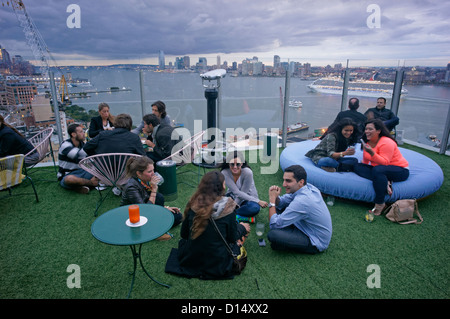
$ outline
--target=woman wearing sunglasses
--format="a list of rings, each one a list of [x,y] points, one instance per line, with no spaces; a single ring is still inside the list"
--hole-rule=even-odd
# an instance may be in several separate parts
[[[240,207],[236,210],[237,218],[244,217],[252,217],[258,214],[261,208],[267,207],[268,203],[259,199],[257,190],[256,189],[253,177],[253,173],[245,160],[243,154],[237,151],[233,151],[232,153],[228,154],[226,162],[222,164],[221,172],[225,177],[226,186],[228,187],[227,196],[231,196]]]

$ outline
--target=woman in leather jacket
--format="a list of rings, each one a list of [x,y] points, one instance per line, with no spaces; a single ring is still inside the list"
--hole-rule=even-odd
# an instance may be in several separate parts
[[[126,166],[127,174],[130,178],[123,190],[122,195],[121,206],[135,204],[154,204],[164,206],[164,198],[162,194],[157,192],[159,179],[157,175],[154,174],[154,165],[152,160],[146,156],[141,156],[143,157],[129,159]],[[178,225],[181,221],[182,215],[179,208],[173,207],[165,206],[168,210],[172,212],[174,216],[174,226]]]

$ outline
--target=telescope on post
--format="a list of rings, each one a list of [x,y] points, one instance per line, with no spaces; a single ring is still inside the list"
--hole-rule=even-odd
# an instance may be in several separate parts
[[[216,103],[218,96],[218,89],[220,86],[220,79],[225,77],[227,71],[223,69],[217,69],[199,75],[202,79],[202,85],[205,89],[205,97],[207,100],[207,132],[212,131],[208,129],[216,129],[216,135],[219,130],[217,126],[217,110]],[[209,149],[211,152],[211,156],[214,157],[216,145],[215,141],[217,137],[213,135],[208,134],[208,145],[214,146]],[[212,162],[210,166],[215,166]]]

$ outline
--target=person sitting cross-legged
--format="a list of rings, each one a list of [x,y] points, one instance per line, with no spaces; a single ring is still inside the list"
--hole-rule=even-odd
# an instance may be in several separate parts
[[[331,240],[332,232],[332,223],[330,214],[319,190],[311,184],[307,183],[307,175],[305,169],[299,165],[293,165],[285,169],[283,177],[283,186],[286,191],[286,195],[280,196],[281,190],[279,186],[274,185],[269,188],[269,218],[270,230],[267,236],[273,250],[286,250],[301,253],[316,254],[327,249]]]
[[[86,152],[83,149],[85,137],[85,133],[83,127],[78,124],[71,124],[68,128],[68,133],[70,138],[63,142],[59,148],[58,157],[59,165],[58,180],[60,180],[60,184],[63,188],[85,194],[89,193],[91,187],[95,187],[98,186],[98,179],[88,172],[79,167],[78,163],[87,156]]]
[[[334,172],[338,171],[342,172],[349,171],[353,171],[353,167],[358,163],[358,159],[350,156],[355,154],[355,145],[358,141],[359,135],[360,137],[358,126],[351,118],[344,118],[331,126],[330,127],[328,133],[315,148],[307,152],[305,156],[310,158],[316,166],[321,168],[329,172]]]

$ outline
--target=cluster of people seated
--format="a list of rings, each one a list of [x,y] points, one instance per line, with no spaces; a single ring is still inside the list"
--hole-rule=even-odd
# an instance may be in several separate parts
[[[386,98],[380,97],[377,101],[376,107],[368,109],[364,114],[358,112],[359,101],[356,97],[349,100],[349,110],[341,111],[325,133],[321,137],[320,143],[313,149],[307,152],[305,156],[309,157],[315,165],[329,172],[347,172],[351,171],[362,177],[372,181],[375,193],[375,205],[372,211],[379,216],[386,206],[384,200],[386,194],[392,195],[392,183],[404,181],[409,177],[408,161],[403,157],[391,132],[399,122],[399,118],[391,111],[385,108]],[[358,159],[350,156],[355,155],[355,146],[359,142],[364,153],[362,162],[358,164]]]
[[[222,235],[231,246],[233,253],[237,255],[250,232],[251,228],[243,219],[256,216],[263,208],[268,208],[270,230],[267,236],[273,249],[291,251],[299,253],[316,254],[324,251],[328,248],[332,235],[332,225],[330,213],[319,190],[307,181],[307,173],[301,165],[292,165],[284,170],[282,186],[285,190],[284,195],[280,186],[274,185],[267,188],[268,202],[260,199],[254,180],[253,172],[242,153],[233,150],[227,156],[220,169],[206,173],[182,212],[178,208],[165,206],[174,216],[174,227],[181,224],[180,237],[177,249],[172,250],[166,265],[167,272],[189,277],[208,279],[231,278],[235,275],[233,271],[233,257],[228,251],[212,223],[216,224]],[[79,161],[89,155],[109,153],[129,153],[141,155],[137,158],[129,158],[126,168],[129,180],[122,190],[120,205],[141,204],[165,205],[163,195],[158,192],[158,178],[154,173],[154,163],[169,156],[176,141],[171,140],[173,128],[162,101],[157,101],[152,106],[152,114],[145,115],[137,128],[133,130],[131,117],[127,114],[112,116],[106,103],[99,104],[99,116],[92,119],[89,129],[89,141],[85,142],[85,132],[80,124],[71,124],[68,128],[69,138],[60,145],[58,177],[63,188],[86,194],[92,188],[98,186],[98,179],[79,167]],[[349,104],[349,110],[339,113],[317,147],[306,154],[318,166],[330,172],[341,171],[352,171],[365,178],[372,180],[376,194],[374,213],[379,214],[384,207],[384,196],[391,191],[391,182],[402,181],[409,177],[408,163],[402,156],[384,121],[397,121],[384,108],[386,100],[378,99],[377,107],[366,112],[367,116],[357,112],[359,101],[353,97]],[[5,156],[4,144],[8,143],[17,148],[13,152],[26,152],[30,147],[22,140],[18,142],[2,138],[8,134],[18,134],[0,118],[1,156]],[[350,156],[355,154],[354,146],[361,140],[364,153],[362,164]],[[142,131],[148,135],[145,145],[146,151],[138,134]],[[159,239],[171,239],[163,236]]]

